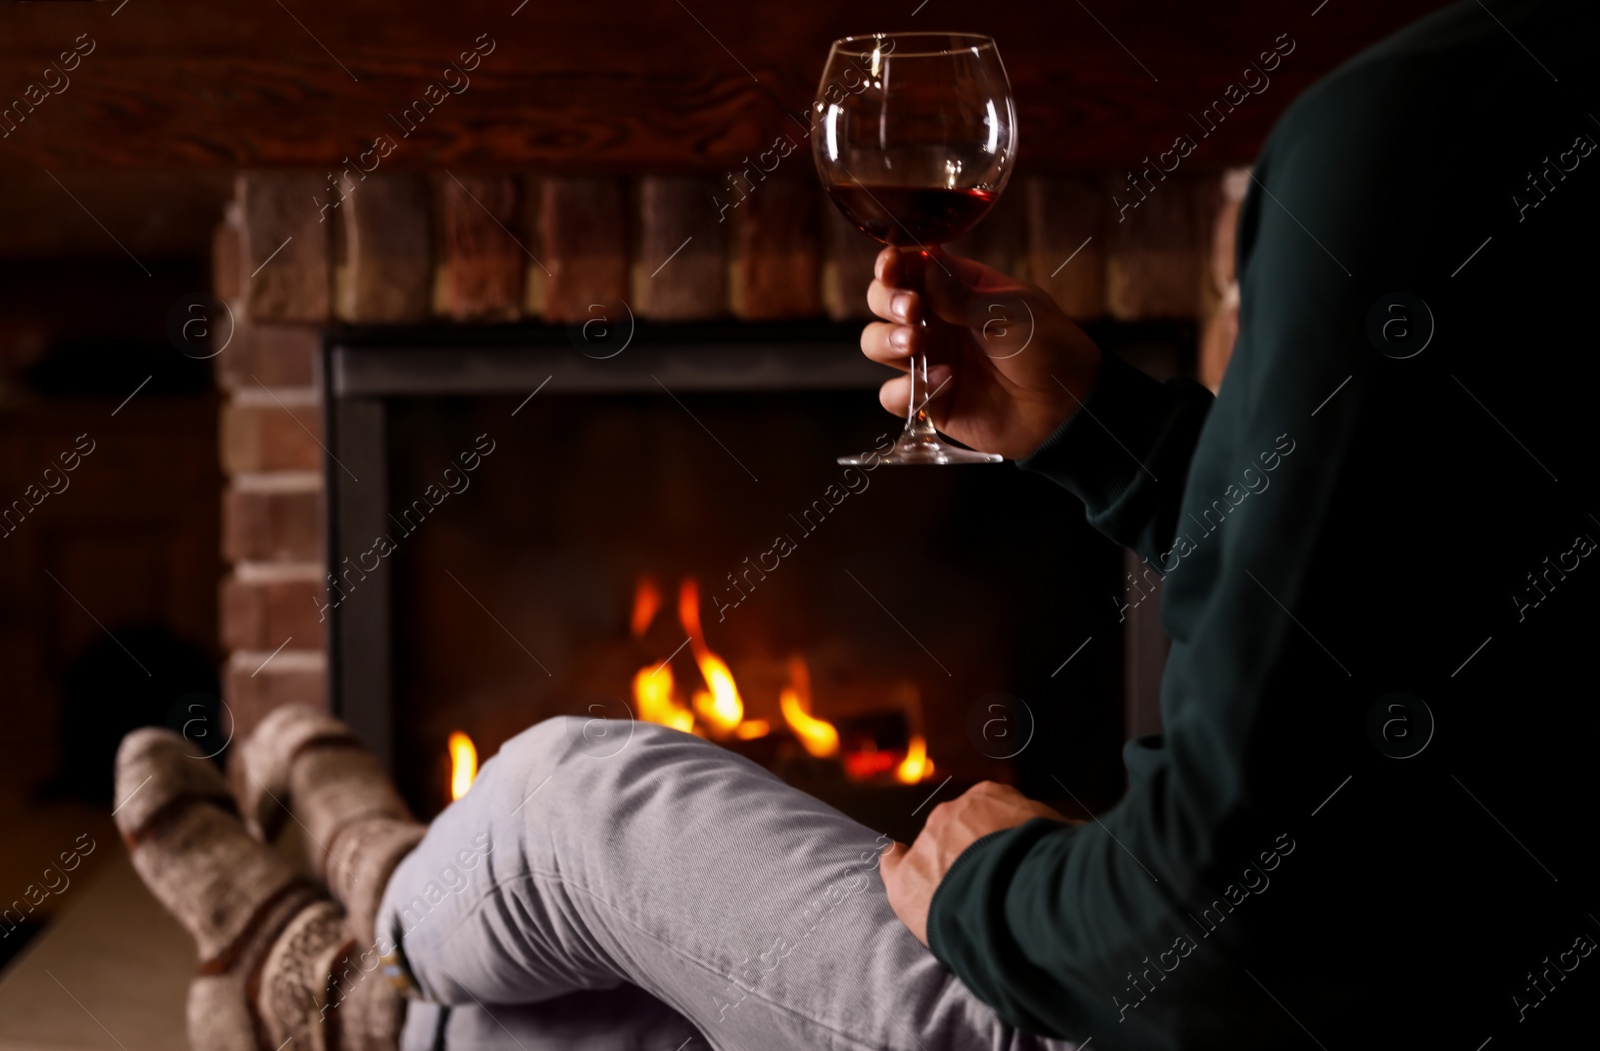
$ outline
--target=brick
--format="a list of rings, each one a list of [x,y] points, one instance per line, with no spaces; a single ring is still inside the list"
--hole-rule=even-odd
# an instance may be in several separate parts
[[[873,317],[866,303],[867,290],[874,277],[874,261],[882,247],[881,243],[866,235],[840,212],[829,200],[822,205],[825,251],[821,282],[824,304],[829,317],[835,320],[867,319]]]
[[[639,233],[632,285],[638,314],[663,320],[691,320],[724,316],[728,309],[727,251],[729,222],[723,219],[711,200],[719,185],[714,178],[695,176],[650,176],[642,179],[639,188]]]
[[[242,241],[240,230],[234,222],[224,221],[214,229],[212,239],[212,294],[219,299],[230,303],[240,300],[243,294]]]
[[[747,319],[770,319],[813,316],[822,313],[821,282],[821,217],[814,179],[774,177],[756,183],[732,213],[734,226],[731,267],[730,296],[734,315]]]
[[[339,210],[341,256],[336,275],[336,313],[340,319],[353,322],[384,323],[421,321],[431,315],[433,276],[430,193],[426,179],[412,175],[378,175],[354,185]]]
[[[458,321],[511,320],[520,316],[525,281],[524,265],[532,265],[528,249],[517,235],[520,191],[516,178],[509,176],[446,175],[438,180],[439,272],[442,276],[442,311]]]
[[[1137,208],[1127,208],[1120,222],[1107,222],[1110,232],[1107,262],[1107,301],[1110,314],[1121,321],[1166,318],[1194,318],[1204,316],[1203,293],[1209,282],[1210,226],[1219,192],[1214,179],[1190,180],[1172,178],[1156,183]]]
[[[315,471],[322,467],[324,454],[318,443],[321,431],[321,409],[315,390],[282,390],[271,392],[247,388],[223,405],[219,429],[220,458],[224,471],[230,474],[269,471],[296,470]]]
[[[326,624],[319,611],[326,601],[321,567],[313,563],[283,565],[245,563],[220,583],[219,602],[222,645],[228,649],[273,651],[284,645],[284,652],[324,650]]]
[[[223,698],[233,718],[233,739],[237,741],[249,735],[272,710],[290,703],[307,703],[326,708],[328,703],[328,675],[326,659],[322,653],[285,651],[272,658],[270,649],[259,651],[238,651],[232,654],[224,670]]]
[[[226,390],[259,390],[263,388],[308,388],[316,383],[316,357],[322,341],[323,329],[318,326],[251,323],[236,316],[233,338],[214,360],[218,384]]]
[[[241,267],[247,275],[242,281],[243,316],[257,322],[322,322],[330,317],[331,255],[328,223],[323,221],[318,201],[326,202],[330,193],[324,176],[308,173],[249,172],[238,175],[235,186],[240,218]]]
[[[1048,292],[1065,313],[1078,320],[1093,320],[1106,314],[1106,254],[1108,243],[1106,232],[1109,199],[1099,181],[1086,178],[1027,179],[1025,197],[1029,238],[1029,278]]]
[[[319,475],[296,473],[238,476],[224,489],[222,509],[222,551],[224,559],[231,563],[247,561],[319,561],[322,554],[322,536],[320,524],[321,481]]]
[[[607,305],[626,298],[629,291],[628,202],[624,183],[619,179],[591,177],[548,177],[540,180],[538,218],[544,268],[543,317],[553,323],[571,323],[589,319],[592,304]]]

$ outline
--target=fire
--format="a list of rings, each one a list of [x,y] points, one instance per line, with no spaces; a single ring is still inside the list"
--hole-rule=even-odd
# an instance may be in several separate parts
[[[634,675],[632,691],[640,720],[666,725],[682,731],[725,738],[731,736],[746,740],[767,736],[772,728],[766,720],[745,720],[744,705],[729,666],[708,647],[700,621],[697,583],[688,577],[681,584],[679,595],[679,617],[706,688],[694,691],[687,706],[678,699],[671,669],[666,663],[650,668],[642,668]],[[631,621],[632,635],[642,637],[661,607],[662,597],[652,577],[642,577],[636,590]]]
[[[642,637],[652,622],[662,603],[662,595],[654,579],[645,575],[640,580],[636,591],[630,626],[631,635],[635,638]]]
[[[680,704],[673,695],[674,685],[673,675],[669,666],[662,664],[654,669],[642,667],[633,679],[633,693],[639,719],[668,726],[688,733],[694,725],[694,713]]]
[[[830,723],[810,715],[811,695],[808,669],[802,658],[794,657],[789,663],[790,686],[780,693],[780,707],[785,720],[807,753],[816,758],[831,758],[839,752],[840,740],[837,729]]]
[[[447,746],[451,759],[451,797],[453,801],[462,798],[467,792],[476,777],[478,762],[476,749],[470,737],[463,732],[457,731],[449,735]]]
[[[896,768],[894,753],[878,751],[876,746],[869,741],[862,747],[854,751],[844,753],[841,758],[846,772],[851,779],[859,781],[869,781]]]
[[[913,735],[910,739],[906,755],[900,764],[895,768],[895,779],[902,784],[914,784],[932,777],[934,765],[927,755],[926,740],[920,735]]]
[[[743,720],[744,706],[730,669],[722,659],[710,650],[706,643],[700,621],[697,583],[691,578],[686,578],[679,587],[679,620],[688,634],[692,652],[708,689],[694,691],[691,702],[695,713],[715,736],[727,736],[734,733]]]
[[[638,719],[719,740],[751,740],[766,737],[775,730],[770,720],[745,718],[745,705],[729,665],[708,646],[701,621],[698,586],[693,578],[684,578],[678,592],[678,616],[705,688],[695,688],[686,701],[668,662],[639,668],[632,679],[632,692]],[[845,749],[837,726],[812,714],[813,698],[808,666],[798,655],[788,661],[788,684],[780,691],[779,702],[783,723],[806,753],[818,759],[837,758],[849,779],[865,782],[891,779],[909,785],[931,778],[934,769],[924,736],[914,731],[920,726],[920,709],[913,689],[909,697],[899,698],[912,731],[905,752],[880,750],[870,739]],[[664,596],[653,578],[644,575],[636,587],[630,623],[631,636],[642,639],[661,610]],[[458,796],[471,783],[470,768],[463,782],[457,766]],[[457,755],[456,736],[471,746],[463,734],[451,736],[451,756]]]

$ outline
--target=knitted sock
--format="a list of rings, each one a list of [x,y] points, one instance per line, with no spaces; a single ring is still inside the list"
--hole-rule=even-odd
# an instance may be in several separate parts
[[[348,727],[324,712],[306,704],[277,708],[237,750],[234,779],[254,831],[266,838],[282,825],[286,814],[296,822],[306,841],[306,852],[330,892],[345,906],[353,935],[364,947],[373,945],[375,916],[388,880],[398,862],[416,846],[425,830],[412,816],[381,763],[360,744]]]
[[[279,1048],[293,1037],[296,1047],[335,1051],[395,1048],[401,1010],[399,997],[375,973],[341,991],[355,947],[341,910],[295,873],[282,858],[249,836],[233,812],[233,800],[220,773],[207,761],[188,756],[183,739],[167,730],[141,729],[125,737],[116,760],[117,826],[148,889],[195,939],[201,970],[189,989],[188,1022],[192,1047],[218,1051]],[[345,1010],[356,1001],[357,990],[362,1008]]]

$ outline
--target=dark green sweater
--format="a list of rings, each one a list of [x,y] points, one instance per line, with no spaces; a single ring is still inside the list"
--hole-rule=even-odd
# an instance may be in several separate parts
[[[1600,582],[1594,441],[1600,190],[1596,4],[1488,1],[1451,7],[1363,54],[1296,101],[1260,156],[1240,224],[1241,334],[1218,398],[1186,379],[1162,385],[1112,359],[1087,403],[1024,464],[1082,497],[1091,523],[1165,573],[1162,619],[1174,640],[1162,687],[1163,733],[1126,744],[1127,794],[1117,806],[1080,827],[1037,821],[983,838],[959,857],[932,900],[931,948],[971,989],[1017,1027],[1110,1048],[1477,1048],[1594,1046],[1600,991],[1600,872],[1594,860],[1596,693],[1592,663]],[[1299,12],[1287,28],[1308,37],[1317,27]]]

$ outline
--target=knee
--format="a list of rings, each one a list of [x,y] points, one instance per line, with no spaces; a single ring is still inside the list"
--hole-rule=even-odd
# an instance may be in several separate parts
[[[573,757],[610,758],[633,749],[671,742],[675,744],[707,745],[706,739],[634,718],[605,718],[586,715],[556,715],[536,723],[508,741],[501,750],[548,758],[568,758]]]
[[[565,751],[566,745],[574,731],[572,723],[582,721],[576,716],[555,716],[534,724],[510,739],[501,747],[500,752],[509,756],[540,756],[553,758]]]
[[[575,756],[604,756],[623,751],[647,724],[638,724],[632,721],[595,718],[578,715],[562,715],[549,718],[533,725],[507,742],[502,749],[504,753],[545,763],[568,760]]]
[[[578,715],[564,715],[542,720],[505,743],[501,750],[513,767],[532,764],[545,769],[578,765],[595,769],[613,763],[595,764],[592,760],[613,760],[620,766],[667,746],[695,748],[714,747],[704,739],[663,726],[638,720],[594,718]]]
[[[698,737],[658,725],[631,720],[593,719],[581,716],[559,716],[543,720],[507,741],[482,769],[473,791],[464,800],[473,800],[476,792],[483,805],[497,807],[506,820],[523,821],[535,816],[547,830],[553,813],[581,828],[591,828],[600,815],[609,814],[620,792],[649,779],[646,775],[662,765],[702,754],[701,749],[723,750]]]

